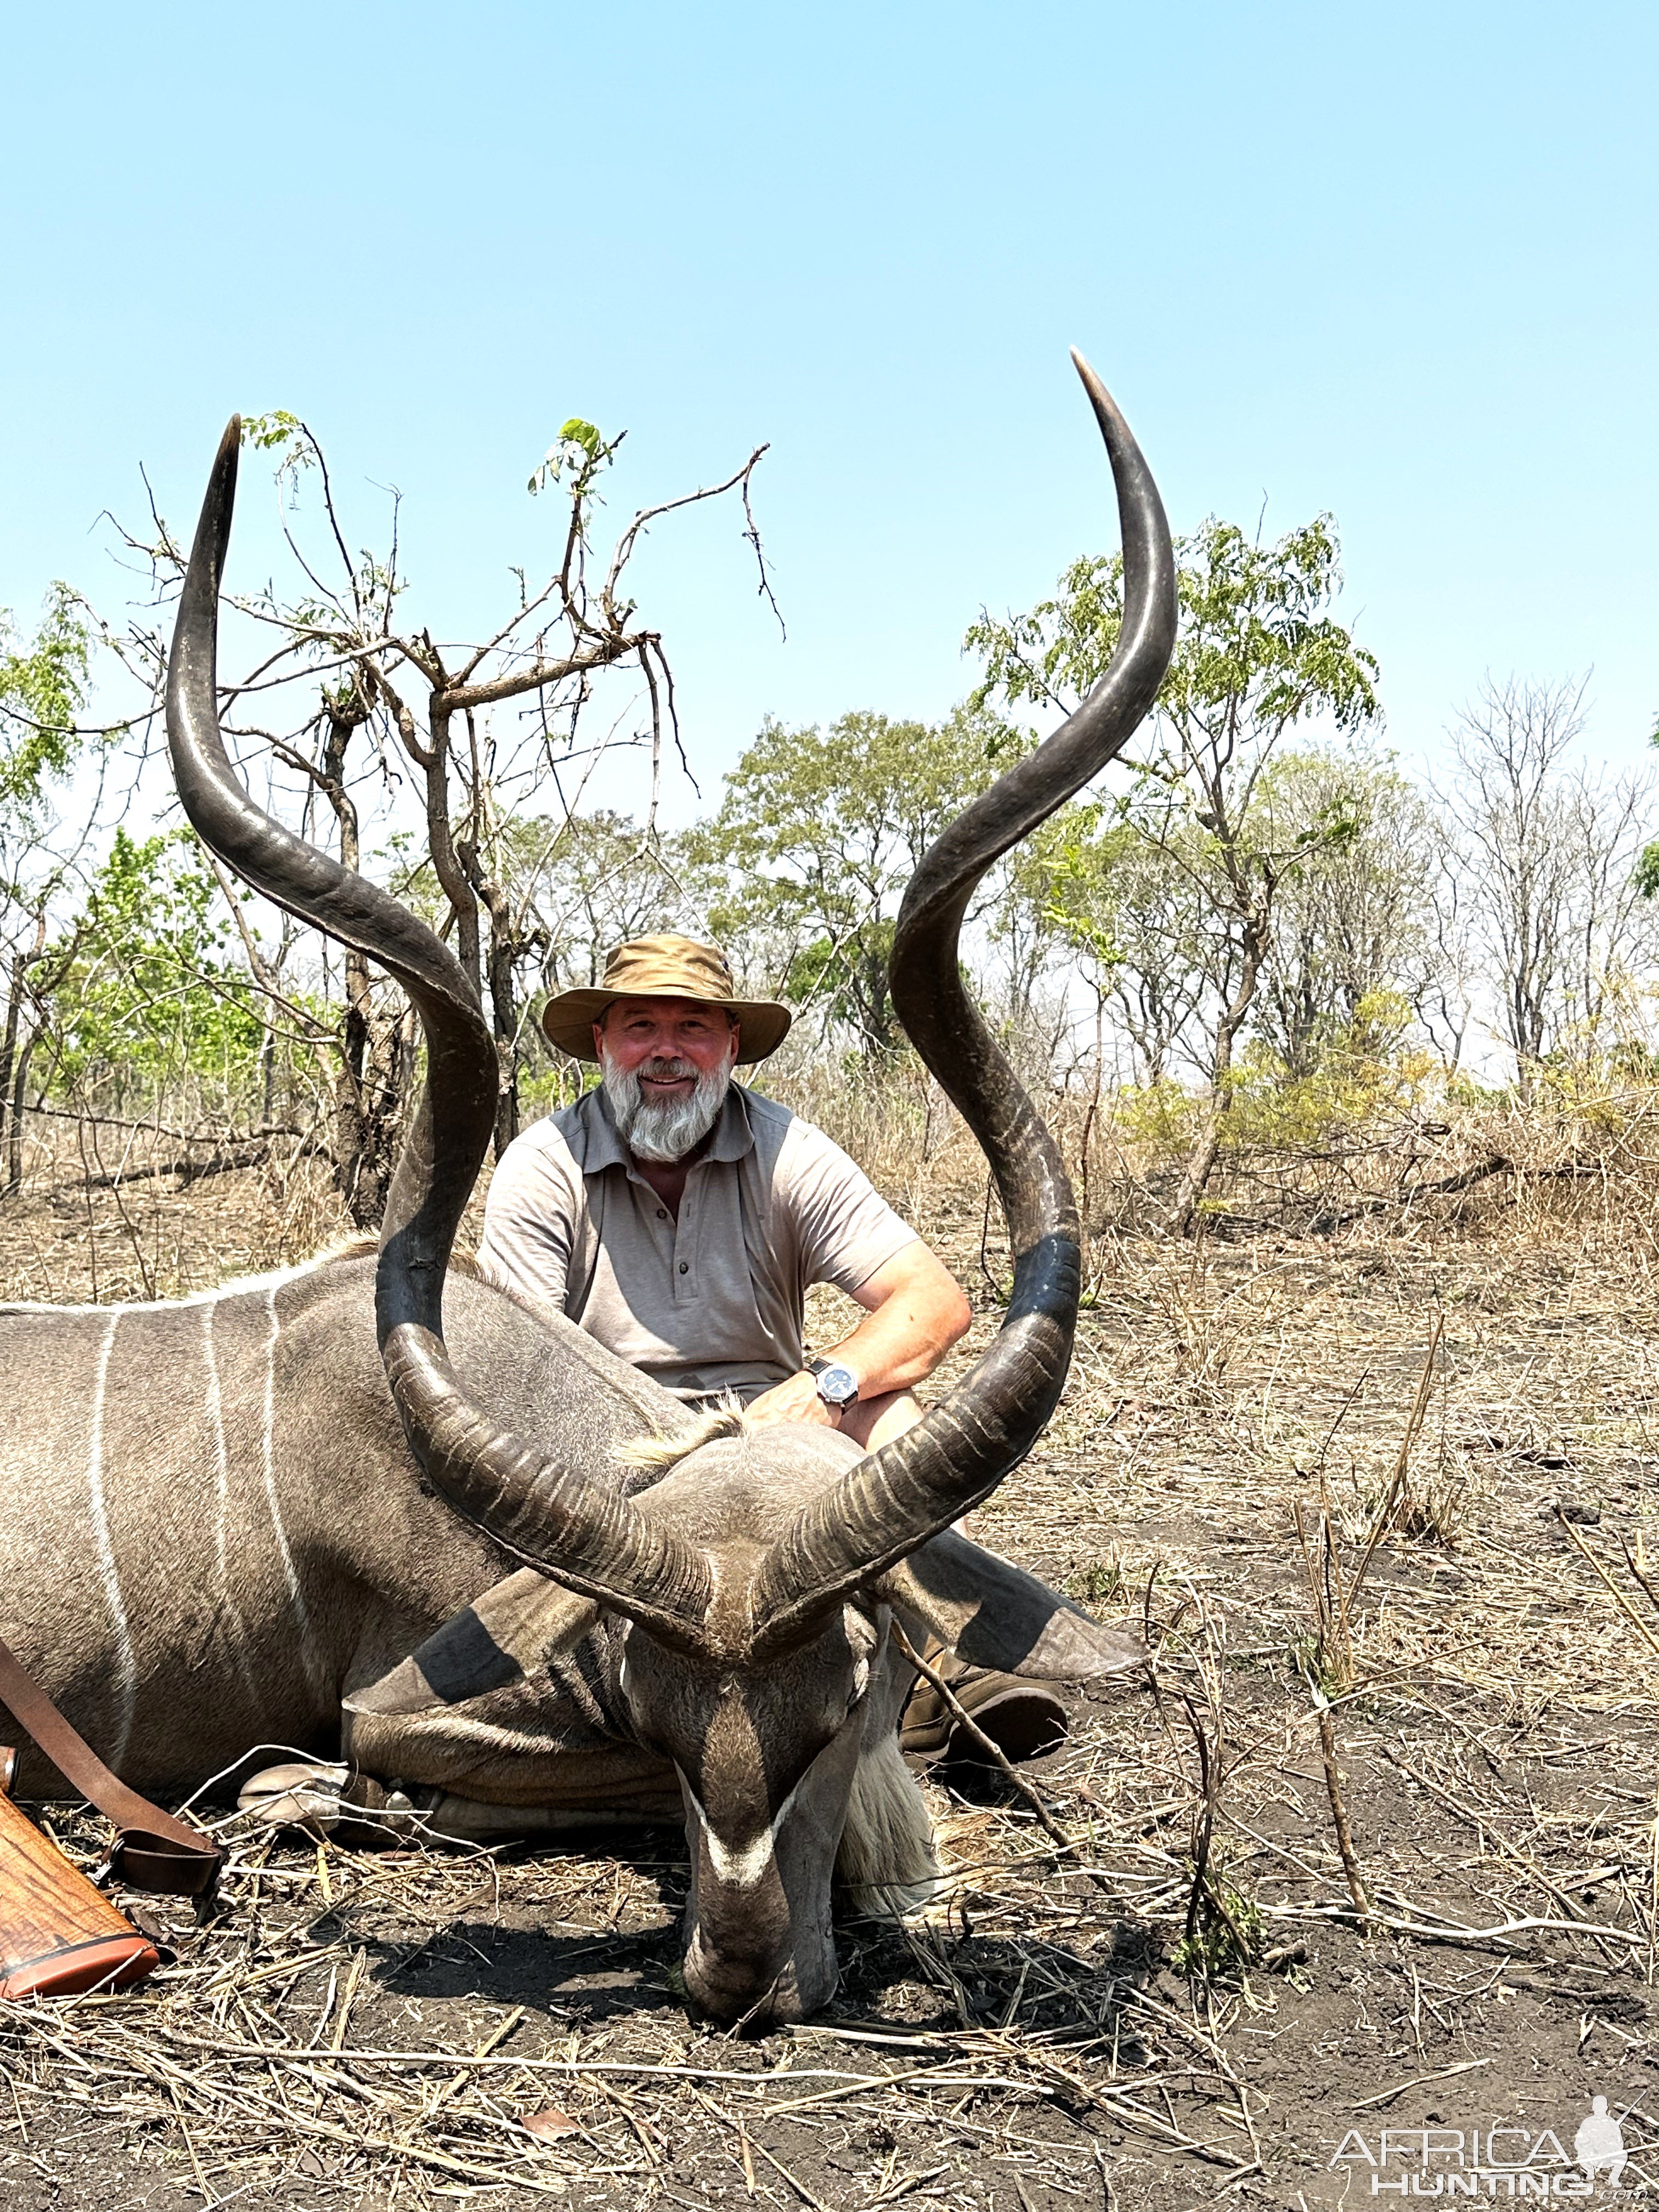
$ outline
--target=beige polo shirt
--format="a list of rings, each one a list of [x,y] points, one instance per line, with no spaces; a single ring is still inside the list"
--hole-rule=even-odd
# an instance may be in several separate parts
[[[746,1399],[801,1370],[804,1297],[812,1284],[829,1283],[851,1295],[915,1237],[851,1159],[822,1132],[775,1102],[733,1084],[703,1156],[690,1167],[677,1220],[633,1165],[600,1089],[524,1132],[502,1155],[489,1191],[478,1265],[486,1279],[551,1303],[610,1349],[684,1398],[732,1389]]]

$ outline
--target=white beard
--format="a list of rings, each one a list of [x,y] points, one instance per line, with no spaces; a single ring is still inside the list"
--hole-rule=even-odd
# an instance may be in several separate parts
[[[676,1162],[702,1142],[717,1120],[732,1080],[732,1066],[705,1073],[679,1058],[642,1063],[639,1069],[623,1072],[602,1048],[603,1086],[617,1129],[623,1141],[638,1158],[661,1164]],[[648,1101],[642,1096],[640,1077],[647,1067],[654,1075],[671,1079],[681,1075],[695,1077],[696,1087],[689,1097],[663,1102]]]

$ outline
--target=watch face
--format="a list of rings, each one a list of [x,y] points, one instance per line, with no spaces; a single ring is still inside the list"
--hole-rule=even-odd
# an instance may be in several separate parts
[[[854,1401],[859,1394],[858,1377],[847,1367],[837,1363],[825,1367],[817,1376],[817,1393],[825,1402],[835,1407],[842,1407]]]

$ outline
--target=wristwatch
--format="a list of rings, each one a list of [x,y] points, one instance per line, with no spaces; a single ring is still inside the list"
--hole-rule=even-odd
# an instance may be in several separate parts
[[[808,1361],[808,1370],[816,1376],[817,1394],[823,1403],[839,1414],[858,1400],[860,1388],[859,1379],[851,1369],[842,1364],[819,1358]]]

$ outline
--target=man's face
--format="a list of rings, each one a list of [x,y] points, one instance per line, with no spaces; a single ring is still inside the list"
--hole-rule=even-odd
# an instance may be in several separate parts
[[[609,1101],[623,1139],[641,1158],[675,1161],[702,1140],[720,1111],[738,1048],[739,1029],[722,1012],[692,1001],[665,998],[622,998],[611,1006],[593,1030]]]

